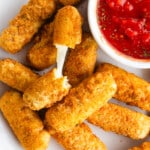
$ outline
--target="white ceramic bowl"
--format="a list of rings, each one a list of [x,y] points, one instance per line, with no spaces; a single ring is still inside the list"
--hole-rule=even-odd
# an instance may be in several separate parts
[[[121,63],[131,67],[140,68],[150,68],[150,59],[136,59],[126,55],[122,53],[117,50],[106,40],[104,36],[101,32],[99,28],[97,17],[97,4],[99,0],[89,0],[88,3],[88,18],[90,29],[93,35],[93,36],[97,42],[100,48],[112,58]]]

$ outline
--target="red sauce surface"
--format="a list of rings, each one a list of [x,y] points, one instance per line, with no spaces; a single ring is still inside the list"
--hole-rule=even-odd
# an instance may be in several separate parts
[[[97,10],[100,28],[108,41],[115,47],[120,51],[125,54],[135,58],[145,59],[149,59],[150,57],[150,0],[99,0],[98,3],[98,8]]]

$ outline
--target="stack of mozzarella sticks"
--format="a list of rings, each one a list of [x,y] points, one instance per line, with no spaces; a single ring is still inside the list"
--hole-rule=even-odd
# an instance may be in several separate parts
[[[0,109],[4,117],[8,122],[14,133],[25,150],[46,150],[49,146],[50,136],[54,137],[66,150],[106,150],[107,146],[96,136],[92,132],[92,131],[85,122],[85,120],[107,131],[111,131],[137,140],[146,138],[150,132],[150,117],[146,115],[115,104],[108,101],[112,98],[137,107],[146,111],[150,111],[150,84],[141,78],[118,67],[108,63],[99,64],[96,68],[97,52],[98,46],[90,33],[85,33],[82,26],[84,20],[75,5],[81,2],[78,0],[30,0],[27,4],[23,6],[17,16],[11,21],[9,26],[0,34],[0,47],[10,53],[16,53],[22,50],[23,47],[33,39],[33,45],[28,51],[27,56],[27,60],[30,64],[30,68],[15,60],[8,58],[0,60],[0,81],[10,86],[12,90],[6,91],[0,99]],[[130,150],[143,150],[150,147],[150,142],[145,142],[139,147],[130,148]],[[58,51],[62,51],[68,49],[66,56],[62,56],[65,60],[64,64],[58,58]],[[36,73],[31,69],[39,70],[43,70],[52,66],[50,70],[42,75]],[[44,117],[40,117],[41,110],[44,110]],[[53,66],[57,61],[57,67]]]

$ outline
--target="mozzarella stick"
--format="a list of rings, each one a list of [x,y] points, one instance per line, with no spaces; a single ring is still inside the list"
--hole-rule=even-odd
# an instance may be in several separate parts
[[[98,71],[110,71],[112,74],[116,82],[117,86],[117,91],[114,96],[114,98],[120,101],[122,101],[131,105],[133,105],[139,107],[144,110],[150,111],[150,84],[146,81],[139,77],[120,68],[112,65],[112,64],[105,63],[100,66],[99,65]]]
[[[59,0],[60,3],[64,5],[73,5],[77,4],[82,0]]]
[[[102,128],[107,131],[112,131],[116,133],[121,134],[125,136],[127,136],[133,139],[142,139],[146,137],[149,134],[150,130],[150,117],[147,116],[141,113],[139,113],[135,111],[130,110],[127,108],[117,105],[116,104],[108,103],[90,116],[88,119],[89,122]]]
[[[73,86],[77,85],[79,83],[85,78],[89,76],[93,73],[95,66],[97,55],[97,44],[90,34],[86,33],[84,33],[83,36],[82,41],[80,44],[76,45],[75,49],[69,49],[69,50],[66,57],[63,69],[63,75],[67,76],[70,84]]]
[[[66,46],[70,48],[75,48],[75,45],[80,43],[81,42],[82,34],[82,19],[80,14],[77,9],[77,8],[67,5],[69,6],[64,6],[63,8],[59,9],[55,17],[54,21],[54,25],[53,40],[53,44],[56,45],[61,45]]]
[[[5,93],[4,94],[0,99],[0,108],[5,118],[8,122],[14,133],[24,148],[26,150],[46,150],[46,147],[47,149],[50,138],[50,134],[45,130],[42,122],[37,114],[24,105],[21,94],[15,91],[9,91]]]
[[[69,94],[64,98],[64,101],[58,104],[53,106],[46,112],[45,119],[46,124],[50,125],[52,128],[58,132],[62,132],[71,129],[77,125],[77,124],[81,123],[88,117],[97,110],[101,107],[106,104],[108,100],[112,97],[116,90],[116,85],[114,80],[111,74],[107,72],[103,72],[105,73],[98,73],[94,74],[90,77],[84,80],[78,85],[70,90]]]
[[[59,76],[62,76],[63,67],[66,55],[68,48],[75,48],[75,45],[80,43],[81,42],[82,32],[82,20],[80,14],[76,8],[72,6],[66,5],[68,6],[62,7],[64,8],[59,9],[55,17],[54,22],[54,27],[53,38],[53,44],[56,46],[57,50],[57,56],[56,60],[57,64],[57,71]]]
[[[53,44],[53,37],[52,39],[53,33],[53,22],[48,24],[47,24],[42,28],[40,33],[35,37],[35,40],[33,46],[29,50],[27,54],[27,59],[30,63],[31,66],[39,70],[43,70],[43,69],[47,68],[56,63],[56,58],[57,50],[55,46]]]
[[[59,142],[66,150],[106,150],[106,147],[102,141],[97,137],[93,134],[91,130],[86,124],[82,123],[82,124],[76,126],[72,129],[64,132],[62,133],[55,133],[51,135]]]
[[[45,74],[39,78],[32,84],[30,84],[26,90],[24,92],[23,96],[23,100],[28,107],[33,110],[39,110],[43,108],[47,108],[51,106],[56,102],[59,101],[69,92],[70,86],[66,77],[60,77],[62,78],[57,77],[57,73],[55,67],[54,69]]]
[[[36,33],[43,23],[45,19],[49,18],[53,13],[55,9],[55,0],[30,0],[27,4],[23,6],[17,16],[12,20],[7,28],[1,33],[0,38],[0,47],[1,47],[8,52],[13,53],[15,53],[21,50],[25,44],[27,44],[32,38],[35,33]]]
[[[39,78],[39,75],[38,75],[31,70],[20,63],[14,60],[10,59],[2,59],[4,60],[0,60],[0,81],[4,82],[5,83],[11,87],[18,90],[19,91],[24,92],[24,91],[28,86],[29,85],[33,82],[38,78]]]
[[[134,147],[128,150],[150,150],[150,142],[144,142],[141,146],[137,147]]]

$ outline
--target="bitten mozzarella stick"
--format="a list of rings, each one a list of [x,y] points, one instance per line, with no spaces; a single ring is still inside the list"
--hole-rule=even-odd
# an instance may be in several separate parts
[[[16,89],[22,92],[33,82],[40,76],[32,72],[32,70],[31,70],[20,63],[14,60],[10,59],[2,59],[4,60],[0,60],[0,81],[1,81],[5,83],[11,87]]]
[[[81,42],[82,32],[82,19],[79,12],[78,12],[77,8],[67,5],[69,6],[62,7],[64,8],[59,9],[55,17],[54,21],[54,25],[53,40],[53,44],[56,46],[57,50],[57,61],[56,59],[57,65],[57,69],[59,76],[63,76],[62,75],[63,66],[65,58],[68,48],[75,48],[75,45],[80,43]]]
[[[80,44],[76,45],[75,49],[69,49],[69,50],[66,57],[63,69],[63,75],[67,76],[70,84],[73,86],[77,85],[79,83],[85,78],[91,75],[92,74],[95,67],[96,60],[97,56],[97,44],[90,34],[86,33],[84,33],[82,38],[82,42]]]
[[[106,150],[106,148],[103,142],[97,137],[93,134],[91,130],[86,124],[82,123],[83,124],[78,125],[72,129],[64,132],[62,133],[59,132],[59,133],[52,134],[53,137],[67,150]]]
[[[141,146],[137,147],[134,147],[128,150],[150,150],[150,142],[144,142]]]
[[[147,116],[141,113],[139,113],[135,111],[130,110],[127,108],[114,104],[108,103],[90,116],[88,119],[89,122],[102,128],[107,131],[112,131],[122,135],[127,136],[133,139],[142,139],[146,137],[149,134],[150,130],[150,117]]]
[[[4,94],[0,99],[0,108],[4,116],[8,122],[14,133],[21,143],[25,150],[46,150],[46,147],[47,149],[50,138],[50,134],[45,130],[42,122],[37,114],[24,105],[21,94],[15,91],[9,91],[5,93]]]
[[[24,5],[16,17],[12,20],[7,28],[1,33],[0,38],[0,47],[1,47],[5,50],[11,53],[15,53],[21,50],[25,44],[27,44],[32,38],[35,33],[36,33],[43,23],[44,20],[50,17],[53,13],[55,9],[55,0],[31,0],[25,5]]]
[[[48,23],[50,24],[46,24],[41,30],[41,31],[35,38],[34,44],[28,52],[27,54],[27,58],[29,61],[32,67],[37,68],[35,69],[41,70],[49,67],[55,63],[56,63],[56,57],[57,51],[56,47],[52,44],[53,42],[53,37],[52,39],[53,33],[53,23]]]
[[[23,95],[23,99],[25,103],[30,109],[35,110],[39,110],[43,108],[47,108],[54,104],[55,102],[59,101],[69,92],[70,86],[66,77],[57,78],[57,73],[55,67],[54,69],[45,74],[39,78],[32,84],[30,84],[26,90],[25,90]]]
[[[81,123],[88,117],[97,110],[101,107],[106,104],[108,100],[112,97],[116,90],[116,85],[114,80],[111,74],[107,72],[103,72],[105,73],[98,73],[94,74],[88,78],[87,78],[75,87],[71,89],[69,93],[64,99],[64,101],[58,104],[51,107],[46,113],[46,123],[52,127],[52,128],[58,132],[62,132],[71,129],[77,125],[77,124]]]
[[[137,76],[122,69],[112,65],[112,64],[105,63],[100,66],[99,65],[98,71],[110,71],[112,74],[116,82],[117,86],[117,91],[114,96],[116,99],[124,102],[141,108],[144,110],[150,111],[150,84],[141,78]]]
[[[60,3],[64,5],[74,5],[80,2],[82,0],[59,0]]]

